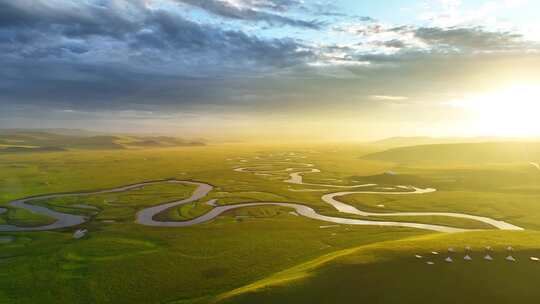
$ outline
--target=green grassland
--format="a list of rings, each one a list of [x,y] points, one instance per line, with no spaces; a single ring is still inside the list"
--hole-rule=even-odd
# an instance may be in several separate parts
[[[540,270],[540,262],[530,261],[529,256],[540,256],[539,232],[469,232],[452,235],[444,235],[438,234],[377,243],[340,251],[314,259],[218,297],[220,303],[356,303],[365,301],[373,303],[536,303],[539,295],[536,286],[536,279]],[[506,248],[510,242],[517,249],[512,254],[517,261],[511,263],[504,258],[508,255]],[[472,246],[471,261],[463,260],[466,245]],[[483,260],[486,245],[494,249],[488,253],[495,259],[492,261]],[[449,256],[453,257],[454,263],[447,263],[443,260]],[[454,253],[446,253],[449,247],[458,248]],[[430,251],[438,251],[440,255],[433,255]],[[426,261],[433,261],[435,265],[427,265]],[[415,258],[416,254],[422,255],[422,259]]]
[[[375,183],[383,185],[409,185],[438,188],[439,192],[417,195],[352,195],[339,198],[361,209],[379,212],[392,211],[453,211],[488,216],[526,227],[526,232],[485,231],[445,235],[420,230],[343,225],[321,228],[325,223],[290,214],[291,209],[264,206],[232,210],[206,224],[183,228],[146,227],[133,223],[136,211],[146,207],[185,198],[191,195],[193,186],[160,184],[126,192],[38,201],[34,202],[60,211],[91,216],[91,220],[81,226],[89,230],[88,236],[79,240],[72,239],[74,228],[48,232],[20,233],[0,233],[0,237],[10,237],[11,241],[0,243],[0,303],[208,303],[219,301],[230,303],[356,303],[361,300],[376,303],[423,303],[420,297],[445,303],[467,302],[467,296],[486,302],[502,303],[510,298],[523,303],[538,295],[532,285],[540,267],[527,260],[530,255],[540,255],[539,213],[540,172],[528,164],[529,159],[500,159],[483,162],[460,160],[429,162],[392,159],[373,160],[364,156],[380,152],[377,147],[346,144],[263,146],[224,144],[218,145],[160,148],[120,149],[76,149],[44,153],[5,153],[0,156],[0,206],[9,210],[0,215],[0,223],[32,226],[47,223],[50,219],[6,206],[12,199],[41,194],[105,189],[150,180],[166,179],[197,180],[216,186],[208,196],[198,201],[168,210],[157,217],[162,220],[184,220],[196,217],[211,209],[207,202],[214,199],[218,205],[257,201],[299,202],[310,206],[324,214],[344,217],[319,199],[324,192],[292,192],[289,188],[307,188],[283,183],[287,172],[264,176],[233,171],[233,167],[257,164],[253,158],[290,150],[305,157],[291,162],[315,164],[322,172],[305,175],[305,182],[338,184]],[[413,257],[417,252],[425,255],[434,250],[443,251],[451,245],[461,249],[467,244],[476,249],[475,262],[467,264],[461,261],[446,266],[439,257],[435,265],[427,265]],[[512,264],[498,259],[489,265],[479,260],[479,248],[487,245],[494,246],[500,258],[506,245],[514,245],[519,262]],[[391,217],[392,220],[444,224],[458,227],[482,229],[487,226],[469,220],[435,217]],[[261,169],[281,170],[294,165],[280,164]],[[486,289],[485,296],[473,291]],[[374,220],[387,220],[391,218],[369,217]],[[247,158],[246,162],[239,162],[238,157]],[[81,208],[82,204],[95,208]]]
[[[181,299],[210,298],[216,295],[249,283],[277,271],[330,252],[348,247],[352,244],[362,244],[414,235],[422,232],[403,229],[349,228],[323,229],[319,228],[320,223],[291,215],[283,211],[255,210],[242,210],[256,216],[237,219],[235,214],[224,216],[209,224],[182,229],[149,228],[133,224],[104,224],[93,221],[85,226],[91,231],[87,239],[73,240],[70,233],[54,232],[25,234],[19,232],[15,237],[29,239],[24,243],[10,243],[3,245],[1,256],[2,270],[0,277],[5,303],[159,303]]]

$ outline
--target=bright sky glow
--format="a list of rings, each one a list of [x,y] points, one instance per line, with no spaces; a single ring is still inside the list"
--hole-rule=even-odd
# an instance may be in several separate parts
[[[469,124],[472,132],[485,135],[512,136],[532,136],[540,134],[540,87],[531,85],[514,85],[504,89],[474,96],[461,100],[455,100],[448,103],[453,106],[464,109],[467,113],[469,117],[464,121]]]

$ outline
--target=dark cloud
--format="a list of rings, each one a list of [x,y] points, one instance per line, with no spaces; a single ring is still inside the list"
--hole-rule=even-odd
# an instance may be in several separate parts
[[[137,56],[136,52],[152,49],[169,52],[158,54],[154,57],[175,59],[184,63],[194,59],[199,64],[204,64],[204,55],[208,55],[208,62],[214,64],[216,59],[225,63],[232,60],[235,64],[237,58],[252,63],[258,63],[280,67],[296,63],[303,57],[309,55],[309,51],[298,51],[306,47],[291,39],[264,39],[238,31],[221,29],[217,27],[188,20],[177,14],[165,10],[145,8],[143,1],[98,1],[98,5],[81,4],[73,7],[55,7],[39,1],[28,1],[14,2],[0,0],[0,10],[5,9],[10,15],[9,19],[4,20],[0,29],[0,47],[4,55],[8,53],[30,57],[57,57],[66,52],[80,54],[92,51],[103,54],[103,47],[125,47],[132,50],[124,56]]]
[[[364,36],[370,36],[387,32],[388,30],[384,25],[376,22],[372,22],[368,20],[368,24],[362,27],[353,30],[354,33]],[[346,31],[351,32],[351,29],[341,28],[336,29],[339,31]]]
[[[212,64],[219,60],[221,65],[229,65],[242,66],[246,64],[257,64],[278,67],[284,67],[300,63],[311,55],[310,51],[297,41],[290,39],[264,39],[248,35],[242,31],[222,30],[212,26],[204,25],[183,19],[164,11],[155,11],[148,18],[144,31],[139,31],[130,37],[130,46],[137,49],[156,49],[170,51],[169,56],[176,57],[179,50],[189,53],[189,59],[198,62],[198,66],[205,63],[199,60],[209,60]]]
[[[295,1],[245,1],[245,6],[236,6],[225,0],[176,0],[179,2],[187,4],[204,10],[215,15],[226,18],[248,21],[265,22],[271,25],[284,25],[314,29],[320,29],[324,24],[322,21],[312,20],[307,21],[288,17],[272,12],[261,10],[261,8],[268,8],[283,11],[298,3]]]
[[[407,47],[407,45],[404,41],[397,39],[393,39],[391,40],[383,41],[379,43],[379,45],[391,48],[401,49]]]
[[[87,37],[93,35],[107,36],[119,38],[125,33],[136,30],[140,25],[140,19],[145,13],[144,1],[140,0],[130,1],[113,1],[83,2],[71,2],[57,3],[40,0],[24,0],[18,1],[0,0],[0,28],[7,29],[11,28],[22,29],[38,28],[42,31],[56,32],[68,37]]]
[[[389,47],[406,50],[423,48],[426,53],[437,52],[459,52],[463,53],[480,51],[481,52],[517,50],[538,49],[539,45],[530,41],[526,41],[522,35],[518,33],[509,31],[490,30],[480,26],[470,27],[464,26],[460,27],[456,26],[452,27],[424,27],[412,25],[406,25],[395,27],[390,27],[384,24],[368,18],[365,23],[355,24],[355,26],[341,26],[334,28],[337,31],[351,33],[355,34],[361,37],[373,38],[378,36],[382,39],[389,35],[398,36],[389,40],[376,40],[372,39],[372,45]],[[425,44],[421,47],[417,42]]]
[[[451,28],[447,29],[435,28],[420,28],[415,31],[415,36],[429,43],[440,43],[453,46],[487,50],[506,48],[513,48],[517,46],[521,46],[520,40],[523,36],[509,32],[493,32],[487,31],[481,28]]]
[[[402,33],[411,33],[417,38],[423,41],[429,45],[454,48],[465,50],[473,50],[488,51],[523,48],[528,44],[523,41],[523,36],[519,34],[506,31],[491,31],[481,27],[451,27],[447,28],[435,27],[418,27],[404,26],[391,29],[391,31]]]
[[[237,30],[227,30],[213,25],[195,22],[171,11],[146,7],[143,1],[121,1],[65,2],[70,4],[54,6],[45,1],[0,1],[0,86],[2,90],[0,104],[40,104],[44,107],[84,109],[112,109],[124,107],[138,108],[150,105],[174,107],[225,102],[232,96],[246,94],[245,89],[230,93],[238,84],[258,75],[304,63],[314,56],[310,48],[293,39],[266,39]],[[286,6],[286,1],[277,1],[275,9]]]

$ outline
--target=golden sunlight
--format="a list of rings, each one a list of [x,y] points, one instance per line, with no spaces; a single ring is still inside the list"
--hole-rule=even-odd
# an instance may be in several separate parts
[[[498,136],[535,136],[540,134],[540,124],[538,115],[540,111],[540,86],[519,84],[511,86],[500,90],[473,96],[460,100],[451,101],[449,104],[455,107],[463,109],[467,112],[469,131],[476,134]]]

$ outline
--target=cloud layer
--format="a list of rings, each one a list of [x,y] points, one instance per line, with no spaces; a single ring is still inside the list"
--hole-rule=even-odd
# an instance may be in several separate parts
[[[529,75],[536,67],[540,46],[517,30],[500,28],[477,23],[455,23],[446,26],[432,17],[430,22],[402,24],[379,20],[376,16],[358,16],[324,1],[313,3],[297,0],[24,0],[16,1],[0,0],[0,104],[3,108],[0,114],[0,127],[13,123],[16,116],[23,121],[46,109],[67,117],[76,112],[134,111],[138,113],[218,113],[298,111],[302,108],[322,109],[329,106],[347,108],[356,103],[379,107],[382,101],[398,104],[413,104],[419,100],[427,100],[446,84],[453,80],[456,88],[465,89],[471,78],[477,80],[495,68],[503,74],[511,66],[522,75]]]

